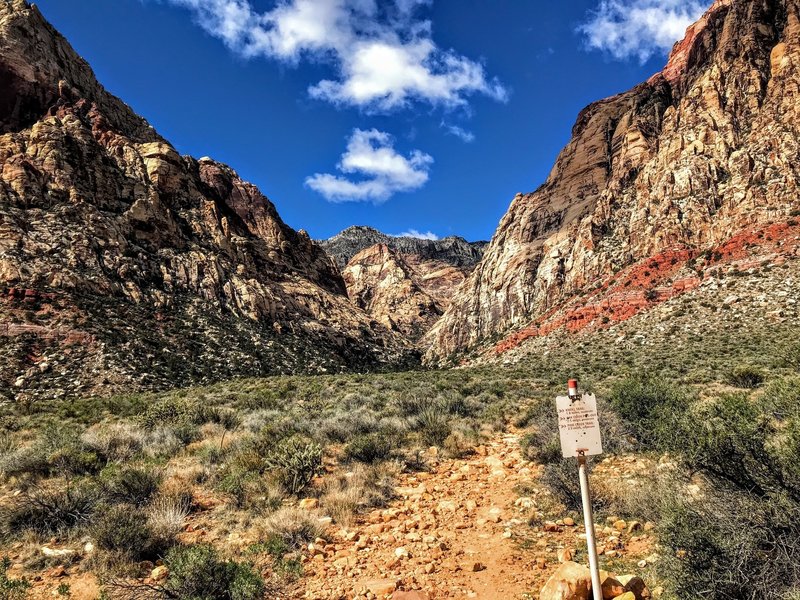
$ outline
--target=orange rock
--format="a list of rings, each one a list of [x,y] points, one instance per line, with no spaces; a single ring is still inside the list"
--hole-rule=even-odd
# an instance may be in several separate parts
[[[573,562],[566,562],[561,564],[542,589],[540,595],[540,600],[588,600],[591,587],[591,576],[588,568]]]

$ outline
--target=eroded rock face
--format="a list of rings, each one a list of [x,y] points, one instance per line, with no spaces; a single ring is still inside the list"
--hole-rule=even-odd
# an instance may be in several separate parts
[[[449,293],[453,292],[458,284],[448,278],[456,274],[454,279],[463,281],[463,276],[455,267],[440,264],[438,270],[427,272],[429,265],[418,258],[414,266],[402,255],[381,243],[357,253],[344,268],[343,275],[350,299],[374,318],[389,328],[399,332],[411,339],[419,339],[441,315]],[[433,293],[438,293],[438,299],[434,297]]]
[[[685,262],[743,232],[786,221],[800,206],[798,193],[800,81],[800,19],[796,0],[718,0],[701,20],[689,29],[685,40],[677,43],[665,70],[629,92],[590,105],[579,116],[570,142],[560,155],[548,179],[536,192],[516,196],[480,263],[459,290],[450,308],[423,341],[431,347],[426,358],[433,362],[480,344],[487,339],[525,327],[590,289],[605,287],[617,271],[669,252]]]
[[[252,185],[241,180],[231,168],[211,160],[181,156],[142,119],[98,84],[89,67],[33,7],[16,0],[0,4],[0,191],[0,393],[17,397],[95,392],[133,385],[148,387],[212,380],[233,375],[346,369],[351,365],[401,364],[414,358],[406,342],[348,302],[343,280],[332,260],[303,232],[294,231],[282,222],[273,204]]]

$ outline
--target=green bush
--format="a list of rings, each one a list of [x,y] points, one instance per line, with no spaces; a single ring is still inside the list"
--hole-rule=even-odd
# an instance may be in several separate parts
[[[797,416],[797,408],[785,405],[778,416],[771,406],[751,400],[746,393],[724,395],[695,407],[683,430],[682,458],[690,469],[705,476],[700,497],[683,497],[679,494],[666,495],[662,518],[660,543],[667,549],[662,567],[678,597],[729,600],[736,598],[783,599],[800,581],[800,563],[792,558],[800,547],[800,474],[796,465],[800,441],[800,420]]]
[[[12,580],[7,577],[7,573],[8,569],[11,565],[11,561],[8,557],[4,557],[0,562],[0,599],[5,600],[24,600],[27,596],[27,592],[33,585],[26,579],[18,579]]]
[[[139,507],[145,506],[157,492],[163,478],[161,473],[150,467],[138,467],[134,466],[122,467],[113,466],[108,468],[101,473],[105,497],[112,503],[127,503]]]
[[[760,369],[751,365],[738,365],[730,370],[727,375],[726,379],[729,384],[735,387],[746,389],[753,389],[758,387],[765,381],[765,373]]]
[[[522,453],[526,460],[537,462],[543,464],[548,464],[560,461],[562,457],[562,453],[560,441],[557,435],[554,435],[552,430],[544,430],[537,428],[532,431],[524,435],[520,441],[520,446]]]
[[[668,450],[681,445],[680,433],[682,421],[691,403],[692,398],[686,390],[670,382],[652,375],[638,375],[624,379],[613,386],[609,399],[611,409],[623,419],[635,437],[644,447],[659,450]]]
[[[203,545],[196,545],[188,547],[174,547],[167,554],[164,561],[169,570],[169,574],[164,586],[168,597],[190,600],[262,600],[267,592],[263,579],[249,564],[222,560],[211,546]]]
[[[681,599],[737,600],[747,598],[782,600],[800,583],[800,563],[795,559],[800,543],[800,511],[797,503],[782,495],[758,496],[712,479],[708,484],[714,488],[701,500],[683,498],[679,495],[665,496],[659,526],[659,543],[664,549],[659,567],[673,593]]]
[[[417,417],[419,427],[422,440],[425,444],[432,446],[441,446],[444,442],[451,432],[451,416],[443,405],[436,403],[432,403],[424,407],[419,413]]]
[[[391,455],[394,447],[391,441],[391,436],[386,433],[370,433],[356,436],[344,449],[344,455],[346,459],[365,463],[372,464],[388,459]]]
[[[14,477],[26,477],[32,479],[52,475],[72,476],[96,473],[102,466],[99,456],[82,442],[76,429],[47,425],[31,444],[0,456],[0,474],[7,478]]]
[[[566,507],[570,511],[580,511],[582,507],[582,499],[578,471],[578,463],[576,459],[570,458],[560,458],[559,460],[545,465],[539,481],[550,491],[554,498]],[[600,512],[608,508],[610,504],[607,497],[593,490],[592,497],[593,510]],[[591,474],[591,463],[589,467]]]
[[[697,407],[682,432],[683,443],[681,449],[684,458],[690,467],[703,470],[716,478],[726,481],[738,489],[747,490],[759,496],[786,490],[787,483],[785,475],[794,460],[777,452],[774,443],[779,432],[778,424],[744,393],[724,395],[713,401],[704,403]],[[800,501],[800,488],[790,490]],[[781,431],[794,422],[781,425]]]
[[[289,494],[294,495],[302,491],[321,470],[322,466],[322,450],[318,444],[295,437],[281,441],[264,459],[265,471],[269,472],[272,476]]]
[[[141,560],[145,558],[156,558],[166,549],[159,543],[164,539],[160,536],[157,537],[148,525],[147,516],[141,509],[131,505],[116,505],[104,508],[93,522],[91,530],[92,537],[98,547],[104,550],[128,557],[131,560]]]

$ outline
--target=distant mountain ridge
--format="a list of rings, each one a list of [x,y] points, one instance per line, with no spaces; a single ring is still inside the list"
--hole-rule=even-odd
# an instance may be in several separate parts
[[[429,240],[406,236],[392,236],[367,226],[352,226],[326,240],[317,240],[320,245],[336,262],[343,269],[355,255],[370,247],[381,244],[399,253],[413,255],[425,260],[438,260],[457,267],[472,267],[479,262],[488,243],[484,241],[470,242],[459,236],[452,236],[436,240]]]

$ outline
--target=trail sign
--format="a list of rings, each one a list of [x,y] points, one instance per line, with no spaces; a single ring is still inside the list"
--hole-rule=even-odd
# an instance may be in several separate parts
[[[597,402],[594,395],[584,394],[579,397],[560,396],[556,398],[562,455],[566,458],[574,458],[580,455],[587,456],[602,454],[602,445],[597,408]]]
[[[593,600],[603,600],[603,596],[596,545],[595,531],[587,466],[587,457],[603,453],[595,395],[586,394],[578,395],[578,381],[571,378],[568,382],[568,396],[556,397],[562,453],[565,458],[577,458],[588,555],[592,586]]]

